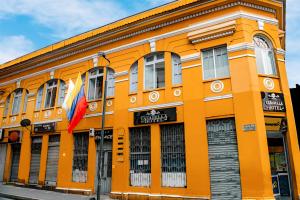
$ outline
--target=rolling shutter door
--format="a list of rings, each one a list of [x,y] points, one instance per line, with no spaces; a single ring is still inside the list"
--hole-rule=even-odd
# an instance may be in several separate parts
[[[31,153],[31,161],[30,168],[29,183],[32,184],[38,184],[39,173],[40,169],[41,148],[42,146],[42,138],[40,137],[34,137],[32,138]]]
[[[57,176],[58,165],[59,155],[60,136],[61,135],[53,135],[49,137],[48,148],[47,165],[46,172],[45,185],[52,186],[56,186]]]
[[[0,184],[3,180],[4,168],[5,164],[6,154],[7,145],[5,144],[0,144]]]
[[[220,120],[212,120],[207,122],[209,159],[210,167],[211,194],[211,200],[242,200],[241,194],[240,175],[238,153],[237,141],[235,127],[235,123],[233,119],[224,119]]]
[[[18,174],[19,164],[20,154],[21,144],[17,143],[18,144],[13,144],[11,145],[12,149],[12,159],[11,168],[10,181],[13,182],[17,182],[18,180]]]

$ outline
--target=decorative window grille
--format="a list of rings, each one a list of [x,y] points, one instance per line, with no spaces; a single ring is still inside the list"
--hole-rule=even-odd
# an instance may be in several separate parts
[[[110,68],[107,68],[107,97],[111,97],[114,96],[115,81],[114,74],[114,70]]]
[[[210,49],[202,52],[203,64],[203,78],[204,80],[220,78],[227,77],[229,76],[229,68],[227,51],[227,47],[225,46],[223,47],[219,47]]]
[[[138,62],[136,62],[131,66],[130,71],[130,91],[131,93],[136,92],[137,92],[138,82]]]
[[[27,91],[26,90],[25,95],[23,107],[23,113],[25,113],[27,109],[28,98],[28,94],[29,95]]]
[[[276,70],[276,66],[273,49],[271,42],[266,38],[262,36],[255,36],[254,39],[255,51],[256,57],[256,61],[257,69],[259,74],[271,75],[275,75],[277,74]]]
[[[13,94],[13,98],[12,111],[12,115],[14,115],[18,114],[20,110],[20,106],[22,99],[22,95],[23,89],[20,89],[16,90]]]
[[[89,71],[89,73],[88,80],[89,78],[88,87],[88,100],[96,100],[101,99],[102,95],[103,85],[103,69],[101,68],[94,68]]]
[[[4,110],[3,117],[6,117],[7,116],[10,103],[10,101],[11,95],[9,95],[6,100],[5,106]]]
[[[150,127],[142,127],[138,128],[131,128],[130,131],[130,180],[131,186],[140,186],[149,187],[151,183],[151,146]]]
[[[64,81],[60,80],[59,90],[58,105],[59,106],[61,106],[63,104],[65,96],[66,90],[66,85]]]
[[[186,187],[186,168],[185,153],[184,124],[172,124],[170,125],[160,125],[161,135],[161,160],[162,182],[162,186],[167,187]]]
[[[57,90],[57,80],[53,80],[49,81],[46,85],[46,89],[45,106],[43,107],[47,108],[50,108],[55,106],[55,102]]]
[[[165,65],[164,54],[163,52],[161,53],[155,53],[145,57],[145,86],[144,88],[150,90],[148,89],[152,89],[161,88],[165,86]]]
[[[74,139],[73,168],[73,182],[83,182],[81,183],[87,182],[87,176],[88,156],[89,137],[88,133],[80,133],[78,134],[74,134]]]
[[[171,56],[172,54],[172,84],[174,85],[183,83],[182,82],[182,68],[180,56],[179,56],[176,54],[172,53]]]
[[[42,85],[38,90],[36,100],[36,106],[35,110],[39,110],[41,107],[42,99],[43,95],[44,85]]]

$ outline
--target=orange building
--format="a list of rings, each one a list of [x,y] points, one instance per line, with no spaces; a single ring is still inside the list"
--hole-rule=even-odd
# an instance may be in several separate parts
[[[96,192],[97,146],[95,141],[101,128],[104,77],[107,73],[107,91],[102,182],[102,193],[108,193],[113,197],[121,199],[160,199],[164,198],[197,199],[300,199],[300,154],[285,66],[285,9],[284,2],[277,0],[218,0],[212,1],[180,0],[146,11],[54,44],[1,65],[0,74],[0,140],[0,180],[6,183],[13,183],[92,194]],[[87,113],[71,135],[67,132],[68,120],[62,105],[70,79],[75,83],[78,73],[82,73],[88,105]],[[32,125],[24,128],[19,123],[24,119],[29,119]],[[103,51],[111,62],[106,68],[107,63],[98,53]]]

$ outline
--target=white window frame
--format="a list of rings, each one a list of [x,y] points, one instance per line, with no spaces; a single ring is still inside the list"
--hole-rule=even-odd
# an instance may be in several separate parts
[[[222,78],[228,78],[230,77],[229,65],[228,56],[227,47],[225,46],[218,46],[211,48],[202,50],[201,52],[202,70],[202,76],[203,80],[210,80]],[[215,53],[216,49],[220,49],[218,48],[225,48],[227,55],[227,67],[228,73],[229,75],[227,76],[222,76],[218,77],[217,75],[216,58]],[[204,61],[204,57],[203,53],[207,51],[212,51],[213,53],[213,57],[214,73],[214,77],[205,79]]]
[[[25,91],[25,94],[23,108],[23,112],[24,114],[27,110],[28,96],[29,95],[28,91]]]
[[[115,82],[114,74],[115,74],[114,70],[111,68],[106,68],[107,70],[106,69],[107,77],[107,97],[112,97],[114,96]]]
[[[164,88],[165,86],[166,81],[165,76],[165,56],[164,52],[158,52],[156,53],[155,53],[148,55],[144,57],[144,90],[154,90],[160,88]],[[157,87],[156,80],[155,82],[156,76],[156,64],[160,63],[163,62],[164,64],[164,87]],[[153,82],[153,88],[147,88],[146,85],[146,66],[149,65],[153,65],[153,78],[152,76]],[[153,61],[146,62],[146,58],[153,56]],[[163,56],[163,58],[161,59],[157,59],[157,55],[159,55],[162,54]]]
[[[92,72],[90,69],[88,72],[88,89],[87,96],[88,101],[100,100],[103,94],[103,87],[104,89],[103,78],[104,74],[102,70],[102,73],[98,72],[102,69],[103,71],[103,68],[93,68],[92,70],[96,70],[96,74],[95,75],[91,75],[91,71]],[[99,98],[96,98],[96,91],[97,79],[98,77],[102,77],[102,89],[101,94]],[[93,98],[90,98],[90,81],[91,79],[95,79],[95,85],[93,93]]]
[[[11,94],[9,94],[6,100],[3,114],[3,117],[7,117],[10,104],[10,99],[11,101],[10,97],[11,99]]]
[[[138,61],[137,61],[131,66],[130,71],[130,84],[129,89],[130,93],[133,93],[137,92],[138,88]],[[136,80],[133,79],[133,74],[136,74]],[[136,70],[136,73],[133,73],[133,70]]]
[[[182,64],[181,59],[179,55],[174,53],[171,53],[172,67],[172,84],[174,85],[178,85],[182,84]],[[179,62],[175,62],[175,57],[179,58]],[[180,77],[179,78],[177,81],[176,77]]]
[[[13,93],[13,100],[12,104],[11,115],[15,115],[19,114],[20,110],[21,103],[22,101],[23,89],[19,89]],[[16,101],[18,101],[16,105],[15,104]]]
[[[44,84],[41,86],[40,86],[37,92],[36,99],[35,111],[37,111],[41,109],[43,97],[44,88]]]
[[[256,60],[257,70],[258,74],[268,75],[272,75],[277,76],[277,66],[275,61],[275,57],[273,49],[273,46],[269,39],[268,39],[265,37],[260,35],[256,35],[253,39],[255,50]],[[267,47],[268,48],[265,48],[258,46],[255,40],[256,38],[260,40],[262,40],[262,42],[264,42]],[[261,54],[262,50],[263,52],[260,57],[263,59],[261,61],[263,66],[258,66],[258,64],[257,60],[259,57],[257,56],[259,48]],[[266,60],[269,58],[268,53],[270,52],[272,56],[272,58],[270,58],[271,66],[267,66],[268,61]],[[260,71],[263,69],[263,72]]]
[[[44,108],[46,109],[55,107],[55,104],[57,96],[58,84],[58,80],[51,80],[47,82],[46,85],[45,93]],[[47,98],[48,90],[51,90],[50,100],[49,103],[49,107],[46,107]],[[54,92],[53,94],[53,89],[56,88],[55,95],[54,103],[52,107],[51,104],[53,103],[52,101],[53,97],[52,99]],[[54,84],[50,86],[51,83],[52,83]]]
[[[66,90],[66,84],[63,80],[59,80],[59,87],[58,91],[59,90],[58,94],[57,105],[60,106],[63,104],[65,96]]]

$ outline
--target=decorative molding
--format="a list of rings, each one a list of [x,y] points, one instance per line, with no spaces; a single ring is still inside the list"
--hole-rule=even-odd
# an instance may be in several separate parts
[[[155,39],[151,39],[150,41],[149,39],[150,47],[151,52],[155,52],[156,50],[156,40]]]
[[[16,88],[20,88],[21,82],[20,78],[19,80],[16,81]]]
[[[263,83],[266,89],[271,90],[273,90],[275,87],[274,81],[270,78],[264,78]]]
[[[130,99],[130,103],[134,104],[136,102],[137,98],[136,96],[131,96]]]
[[[92,114],[87,114],[83,117],[85,118],[88,118],[102,116],[102,113],[94,113]],[[110,112],[105,112],[105,115],[111,115],[115,112],[112,111],[108,111]]]
[[[29,93],[28,96],[28,98],[36,96],[35,95],[35,93]]]
[[[220,11],[228,8],[240,5],[270,12],[275,13],[274,9],[256,5],[255,4],[238,1],[206,10],[201,11],[193,14],[169,21],[165,22],[161,24],[150,27],[125,35],[109,40],[92,45],[88,47],[77,50],[70,53],[59,56],[31,66],[17,71],[21,72],[25,71],[57,61],[76,54],[88,51],[89,50],[112,43],[139,35],[143,33],[151,31],[167,26],[181,22],[190,19],[211,13],[216,11]],[[273,18],[267,17],[246,12],[239,11],[234,13],[203,22],[184,28],[173,31],[150,38],[139,41],[108,50],[104,51],[105,54],[108,54],[126,49],[144,44],[148,42],[153,39],[157,40],[166,38],[180,34],[185,33],[205,27],[216,24],[241,18],[245,18],[257,21],[260,20],[264,22],[269,24],[278,25],[278,20]],[[21,80],[30,78],[34,76],[72,65],[91,59],[98,54],[94,54],[75,60],[53,67],[28,75],[23,76]],[[0,84],[0,86],[6,85],[15,81],[15,79]],[[1,77],[2,78],[8,77],[12,74],[9,73]]]
[[[155,109],[167,107],[179,106],[183,105],[183,102],[179,101],[181,102],[174,102],[162,104],[153,105],[141,107],[131,108],[128,109],[129,112],[141,111],[146,110]]]
[[[199,53],[196,53],[187,55],[181,57],[181,61],[182,63],[192,61],[197,60],[201,58],[201,54]]]
[[[276,53],[281,55],[285,55],[286,53],[287,52],[283,49],[278,48],[277,50],[276,48]]]
[[[16,124],[14,125],[3,126],[0,128],[4,129],[13,128],[17,128],[22,126],[18,124]]]
[[[179,89],[175,89],[173,93],[174,96],[177,97],[181,96],[182,92],[181,89],[177,88]]]
[[[33,99],[28,99],[27,102],[30,102],[35,100],[35,98],[31,98]]]
[[[259,20],[257,21],[258,25],[258,29],[260,30],[264,30],[264,21]]]
[[[55,70],[51,70],[53,71],[50,71],[50,79],[54,79]]]
[[[160,93],[157,91],[152,91],[154,92],[150,92],[148,97],[149,101],[153,103],[158,101],[160,97]]]
[[[233,95],[232,94],[228,94],[226,95],[218,96],[208,97],[204,98],[204,100],[205,102],[219,100],[224,99],[233,98]]]
[[[278,61],[286,63],[285,62],[285,60],[283,59],[277,59]]]
[[[177,195],[161,194],[156,194],[137,192],[111,192],[111,194],[115,194],[134,195],[148,196],[153,197],[166,197],[175,198],[192,199],[198,199],[209,200],[209,197],[202,197],[196,196],[198,197],[194,196],[185,196]]]
[[[251,57],[256,58],[256,55],[252,54],[244,54],[237,56],[229,57],[228,60],[231,60],[245,57]]]
[[[93,67],[98,67],[98,55],[92,57],[93,63]]]
[[[124,78],[126,79],[116,80],[115,83],[117,83],[124,82],[130,80],[128,78]]]
[[[124,76],[128,74],[128,71],[126,70],[127,71],[115,72],[114,77],[116,78],[122,76]]]
[[[62,118],[57,118],[59,119],[49,120],[48,120],[36,122],[33,123],[34,125],[46,123],[58,122],[62,122]]]
[[[255,48],[254,44],[253,43],[249,43],[245,42],[246,43],[240,43],[233,45],[228,46],[227,49],[228,52],[233,52],[245,50],[254,50]]]
[[[224,32],[208,36],[200,38],[201,39],[192,40],[192,42],[193,44],[205,41],[210,40],[216,39],[228,36],[233,35],[234,31],[226,31],[228,32]]]
[[[184,69],[188,69],[196,67],[199,67],[203,65],[200,63],[199,64],[191,65],[183,67],[181,68]]]
[[[210,86],[211,91],[215,93],[219,93],[223,91],[224,87],[224,83],[220,80],[215,80],[217,81],[213,81]]]

